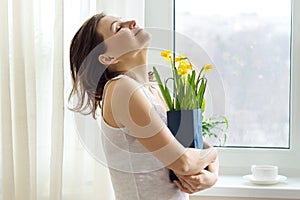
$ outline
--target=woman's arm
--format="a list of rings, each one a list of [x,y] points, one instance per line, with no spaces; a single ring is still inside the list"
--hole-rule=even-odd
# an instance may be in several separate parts
[[[137,138],[145,147],[167,167],[172,170],[177,174],[186,175],[197,174],[203,169],[204,169],[217,159],[217,150],[214,148],[203,149],[185,148],[178,142],[168,128],[164,124],[164,126],[159,132],[154,135],[150,137],[142,138]]]
[[[217,182],[219,173],[219,163],[218,156],[215,161],[211,163],[203,170],[198,174],[190,175],[184,175],[176,174],[179,179],[179,181],[174,181],[178,188],[184,192],[191,194],[208,188],[211,187]],[[211,147],[208,144],[204,142],[204,149],[209,148]]]
[[[135,138],[147,149],[167,167],[178,174],[185,175],[198,174],[203,169],[216,160],[217,156],[217,151],[213,148],[203,150],[188,148],[184,148],[175,138],[168,128],[161,119],[144,93],[139,84],[132,80],[125,78],[121,78],[111,83],[107,91],[104,108],[104,117],[107,122],[113,121],[119,127],[126,127]]]
[[[214,148],[207,149],[203,150],[199,149],[188,148],[186,152],[179,158],[171,164],[167,166],[169,168],[173,170],[176,174],[181,175],[193,175],[201,173],[202,170],[206,168],[212,163],[216,161],[217,157],[217,150]]]
[[[200,191],[211,187],[216,183],[218,179],[219,163],[218,159],[216,159],[216,161],[210,164],[206,169],[202,170],[199,174],[191,175],[182,175],[176,174],[180,181],[174,181],[178,188],[184,192],[191,194]]]

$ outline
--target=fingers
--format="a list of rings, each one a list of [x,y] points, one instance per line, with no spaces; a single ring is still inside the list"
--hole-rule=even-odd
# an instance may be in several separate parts
[[[182,191],[189,194],[206,189],[211,187],[216,183],[218,179],[219,165],[219,161],[217,157],[216,158],[216,159],[209,164],[206,171],[204,168],[200,173],[193,175],[182,175],[176,174],[179,179],[179,181],[174,181],[174,184]]]
[[[191,181],[189,178],[188,180],[184,178],[180,177],[182,178],[179,177],[179,181],[174,182],[178,187],[181,191],[191,194],[204,189],[207,188],[206,184],[203,184],[196,181]]]
[[[211,187],[216,183],[217,179],[217,175],[206,170],[202,170],[202,172],[201,173],[197,175],[185,176],[178,176],[180,181],[176,181],[176,183],[174,182],[177,186],[178,188],[184,192],[191,194],[192,193],[206,189]]]
[[[181,190],[181,191],[186,193],[191,194],[194,192],[184,187],[183,186],[181,182],[180,184],[180,182],[175,180],[175,181],[172,182]]]
[[[183,179],[184,178],[178,177],[182,186],[188,190],[188,191],[193,192],[195,189],[195,187],[191,184]]]

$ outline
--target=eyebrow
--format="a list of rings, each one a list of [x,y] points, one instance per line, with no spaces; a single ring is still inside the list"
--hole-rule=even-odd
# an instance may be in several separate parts
[[[112,27],[114,23],[118,22],[118,20],[116,20],[112,22],[110,26],[110,30],[112,31]]]

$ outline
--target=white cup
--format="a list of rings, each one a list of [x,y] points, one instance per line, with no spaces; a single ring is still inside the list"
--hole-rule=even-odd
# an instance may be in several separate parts
[[[278,176],[278,167],[273,165],[252,165],[251,168],[252,175],[255,180],[264,181],[275,180]]]

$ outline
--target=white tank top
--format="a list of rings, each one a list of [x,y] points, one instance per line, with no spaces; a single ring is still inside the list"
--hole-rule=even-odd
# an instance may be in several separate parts
[[[169,180],[169,170],[157,159],[134,137],[130,134],[126,128],[116,128],[112,127],[106,123],[101,115],[99,118],[101,126],[103,146],[108,165],[115,194],[116,200],[189,200],[189,195],[179,190],[176,185]],[[146,95],[164,122],[166,122],[166,115],[161,106],[155,102],[154,98],[151,93],[146,88],[142,87]],[[112,80],[122,78],[131,78],[124,75],[119,75]]]

